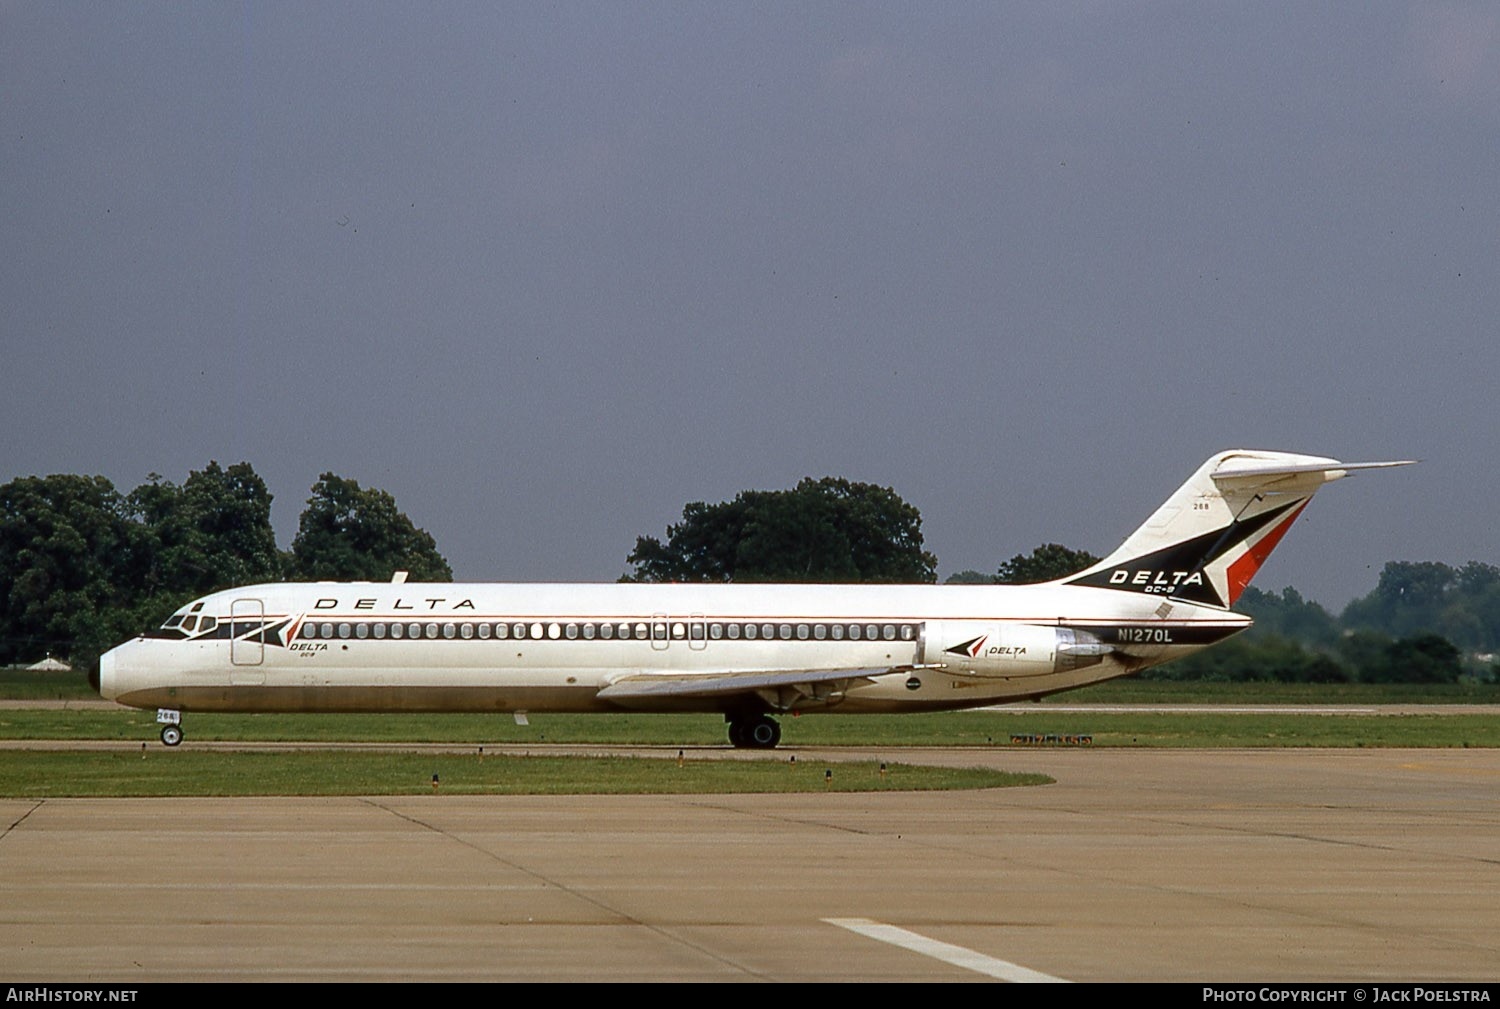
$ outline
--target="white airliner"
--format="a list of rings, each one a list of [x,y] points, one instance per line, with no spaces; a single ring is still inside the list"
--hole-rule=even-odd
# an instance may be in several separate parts
[[[1080,573],[1039,585],[533,584],[405,583],[300,583],[262,584],[217,592],[180,609],[159,630],[124,643],[101,657],[97,686],[103,697],[138,708],[157,708],[166,745],[182,741],[181,712],[509,712],[521,723],[533,712],[722,712],[734,746],[771,748],[781,740],[774,714],[832,711],[851,713],[955,709],[1030,699],[1128,674],[1201,650],[1246,628],[1252,621],[1229,610],[1317,489],[1356,470],[1406,465],[1409,461],[1346,464],[1330,458],[1240,449],[1214,455],[1111,555]]]

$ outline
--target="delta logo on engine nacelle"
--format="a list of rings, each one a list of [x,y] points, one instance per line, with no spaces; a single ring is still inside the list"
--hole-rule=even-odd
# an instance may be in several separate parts
[[[1029,624],[980,624],[946,621],[928,625],[928,637],[938,641],[960,639],[958,643],[943,648],[938,662],[953,672],[970,675],[1005,677],[1039,675],[1075,669],[1099,663],[1110,648],[1092,634],[1067,627],[1041,626]]]

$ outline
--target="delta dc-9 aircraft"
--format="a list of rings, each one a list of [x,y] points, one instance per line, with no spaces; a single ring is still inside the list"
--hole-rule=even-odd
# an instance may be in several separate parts
[[[1212,456],[1110,556],[1079,573],[1038,585],[540,584],[407,583],[400,572],[392,582],[258,584],[214,593],[179,609],[160,629],[120,645],[101,657],[96,686],[103,697],[137,708],[157,708],[165,745],[183,740],[182,712],[506,712],[525,725],[528,712],[721,712],[736,747],[772,748],[781,740],[777,714],[901,712],[967,708],[1036,698],[1124,675],[1202,650],[1247,628],[1252,620],[1230,609],[1317,489],[1356,470],[1406,465],[1409,461],[1348,464],[1330,458],[1237,449]]]

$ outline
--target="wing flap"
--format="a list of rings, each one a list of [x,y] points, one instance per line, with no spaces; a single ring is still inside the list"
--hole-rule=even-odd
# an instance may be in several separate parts
[[[597,696],[603,700],[622,702],[645,698],[680,697],[711,697],[823,684],[833,684],[909,671],[917,667],[910,665],[877,668],[776,671],[744,671],[698,674],[631,674],[616,680],[600,690]]]

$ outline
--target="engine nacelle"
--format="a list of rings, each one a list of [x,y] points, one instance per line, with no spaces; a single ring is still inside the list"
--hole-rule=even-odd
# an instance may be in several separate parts
[[[922,662],[928,664],[941,664],[950,672],[981,677],[1023,677],[1065,672],[1097,664],[1113,649],[1088,632],[1066,627],[1029,624],[971,621],[931,621],[927,623]]]

